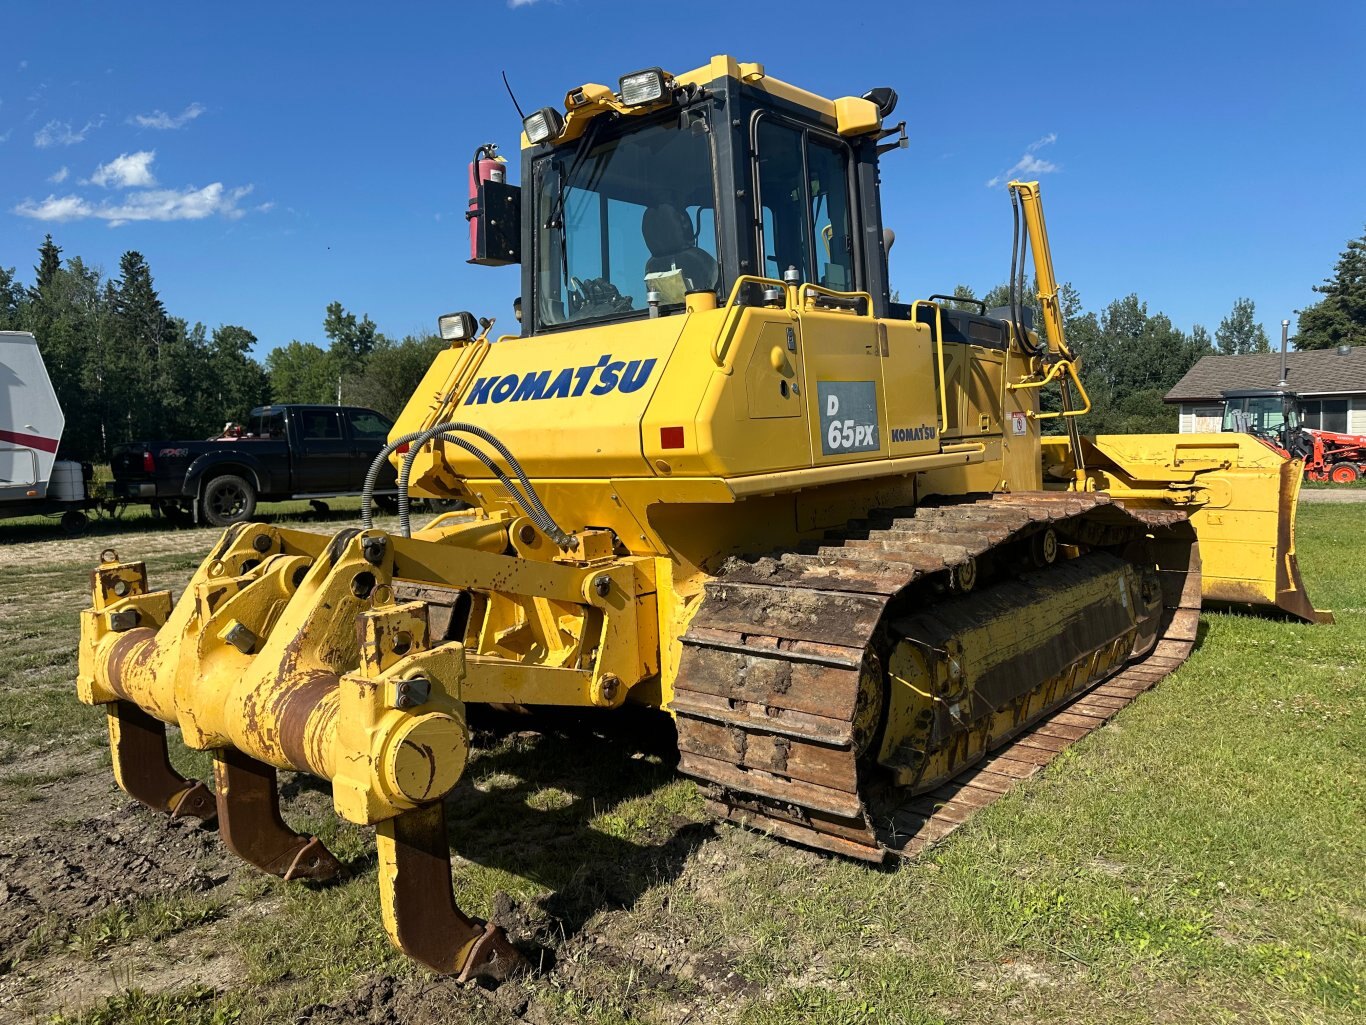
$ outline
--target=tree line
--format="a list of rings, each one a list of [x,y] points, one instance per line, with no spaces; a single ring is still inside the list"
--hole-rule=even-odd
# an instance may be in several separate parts
[[[64,258],[50,234],[40,246],[32,284],[20,283],[14,269],[0,268],[0,329],[30,330],[38,341],[67,420],[61,451],[66,458],[106,461],[114,445],[131,440],[210,436],[230,421],[240,421],[253,406],[274,402],[343,403],[372,407],[392,417],[400,412],[443,343],[436,335],[410,335],[396,341],[381,334],[368,316],[357,317],[336,301],[327,306],[322,326],[327,345],[295,340],[271,350],[262,364],[251,355],[258,338],[246,327],[228,323],[212,329],[166,312],[145,257],[133,250],[122,254],[117,277],[109,278],[77,257]],[[1238,298],[1212,334],[1199,323],[1184,331],[1133,293],[1096,311],[1085,310],[1076,289],[1065,283],[1059,294],[1068,341],[1082,359],[1082,375],[1094,407],[1081,423],[1087,433],[1173,432],[1177,427],[1177,410],[1161,401],[1164,395],[1203,355],[1266,352],[1272,347],[1250,298]],[[1366,343],[1366,237],[1366,233],[1341,252],[1332,276],[1313,288],[1323,298],[1299,312],[1298,350]],[[1009,305],[1009,288],[999,284],[981,296],[989,309]],[[974,308],[975,290],[963,284],[954,289],[963,308]],[[1024,296],[1039,323],[1035,286]],[[1051,388],[1044,399],[1057,402]]]
[[[1093,405],[1091,411],[1079,420],[1084,433],[1169,433],[1178,430],[1178,409],[1162,401],[1165,395],[1204,355],[1236,355],[1270,351],[1270,340],[1263,326],[1257,321],[1255,303],[1249,298],[1237,298],[1212,335],[1204,325],[1194,324],[1188,332],[1176,326],[1165,312],[1150,312],[1148,303],[1133,294],[1112,301],[1098,312],[1085,310],[1078,292],[1069,282],[1059,286],[1059,301],[1067,344],[1079,356],[1082,380]],[[987,291],[981,298],[989,310],[1010,305],[1009,287],[1003,283]],[[954,290],[958,309],[978,310],[974,288],[959,284]],[[1036,283],[1026,291],[1022,304],[1032,310],[1039,333],[1044,334]],[[1040,397],[1045,410],[1058,409],[1058,390],[1050,386]],[[1060,419],[1046,421],[1047,431],[1062,431]]]
[[[26,330],[35,335],[66,419],[60,452],[63,458],[105,462],[116,444],[135,440],[210,437],[234,420],[240,422],[252,407],[272,402],[337,402],[371,407],[394,418],[444,343],[435,335],[387,339],[368,317],[357,318],[336,301],[328,305],[322,327],[328,346],[295,340],[270,352],[262,365],[251,353],[258,339],[247,327],[228,323],[212,329],[168,313],[157,291],[148,261],[136,250],[123,253],[117,277],[108,278],[77,256],[65,259],[50,234],[39,248],[32,284],[22,284],[13,268],[0,268],[0,330]]]

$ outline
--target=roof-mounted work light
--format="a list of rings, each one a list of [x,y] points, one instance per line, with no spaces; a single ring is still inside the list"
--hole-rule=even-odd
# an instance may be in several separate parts
[[[670,80],[660,68],[656,67],[632,73],[622,77],[619,81],[619,91],[621,102],[627,106],[640,106],[661,101],[667,94]]]
[[[524,130],[528,139],[534,146],[557,138],[562,134],[564,127],[564,119],[558,111],[550,107],[545,107],[526,117],[523,123]]]

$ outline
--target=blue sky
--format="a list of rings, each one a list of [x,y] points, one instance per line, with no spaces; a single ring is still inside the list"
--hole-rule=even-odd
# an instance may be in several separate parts
[[[65,251],[114,273],[124,249],[142,251],[171,313],[208,324],[243,323],[262,339],[257,355],[292,339],[320,340],[324,306],[335,298],[394,335],[429,329],[438,313],[462,308],[497,317],[511,331],[517,269],[468,267],[464,175],[474,146],[492,140],[515,153],[520,124],[498,74],[506,68],[524,110],[560,102],[568,88],[657,64],[680,73],[722,52],[763,63],[771,75],[834,98],[889,84],[898,90],[912,145],[883,159],[885,222],[897,231],[891,278],[906,299],[968,282],[982,290],[1006,278],[1010,240],[1009,197],[994,180],[1023,165],[1041,179],[1058,275],[1076,285],[1089,309],[1133,291],[1182,325],[1216,326],[1239,295],[1251,296],[1273,340],[1366,220],[1366,5],[1355,3],[831,3],[646,3],[609,0],[471,0],[433,4],[286,4],[11,4],[0,54],[0,263],[30,281],[38,244],[49,230]]]

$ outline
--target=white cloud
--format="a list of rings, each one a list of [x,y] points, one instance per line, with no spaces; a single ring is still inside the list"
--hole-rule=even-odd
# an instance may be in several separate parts
[[[158,109],[149,114],[138,114],[130,118],[129,122],[143,128],[166,130],[179,129],[205,112],[206,108],[201,104],[196,102],[190,104],[178,115],[172,115]]]
[[[151,164],[155,156],[155,151],[140,151],[130,154],[122,154],[105,164],[98,166],[87,183],[109,188],[143,188],[153,186],[157,184],[151,170]]]
[[[18,65],[19,69],[23,70],[27,68],[29,62],[26,60],[21,60]]]
[[[507,6],[512,9],[532,5],[538,2],[538,0],[508,0]]]
[[[12,134],[13,130],[12,128],[0,136],[0,144],[6,143]]]
[[[65,221],[93,218],[107,221],[112,228],[133,221],[160,221],[201,220],[214,215],[236,220],[245,214],[237,204],[253,190],[251,185],[227,189],[218,181],[202,188],[170,189],[151,189],[127,193],[119,202],[107,200],[94,204],[76,195],[59,196],[51,195],[41,202],[26,200],[13,209],[14,213],[40,221]]]
[[[1029,144],[1023,155],[1013,166],[988,180],[986,184],[986,188],[994,188],[1020,174],[1038,175],[1051,173],[1060,169],[1058,164],[1033,155],[1040,149],[1051,145],[1057,141],[1056,133],[1051,132]]]
[[[82,142],[90,131],[101,126],[103,122],[102,117],[99,122],[89,121],[79,130],[73,129],[71,123],[54,120],[48,122],[34,135],[34,145],[39,148],[48,148],[56,145],[69,146]]]
[[[65,221],[92,216],[93,210],[85,200],[75,195],[70,195],[59,198],[50,194],[42,203],[35,203],[31,200],[26,200],[13,209],[16,214],[44,221]]]
[[[66,180],[69,175],[69,168],[63,165],[60,169],[48,177],[47,181],[54,184],[58,184]]]

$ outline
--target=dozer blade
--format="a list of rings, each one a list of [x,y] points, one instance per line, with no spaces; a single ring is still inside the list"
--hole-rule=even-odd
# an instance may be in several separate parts
[[[1202,596],[1205,603],[1277,611],[1310,623],[1333,623],[1332,613],[1314,608],[1297,564],[1295,526],[1303,463],[1288,459],[1247,434],[1225,433],[1176,435],[1105,435],[1082,439],[1090,485],[1135,508],[1186,508],[1198,535],[1203,564]],[[1071,472],[1065,439],[1045,439],[1045,464]]]

